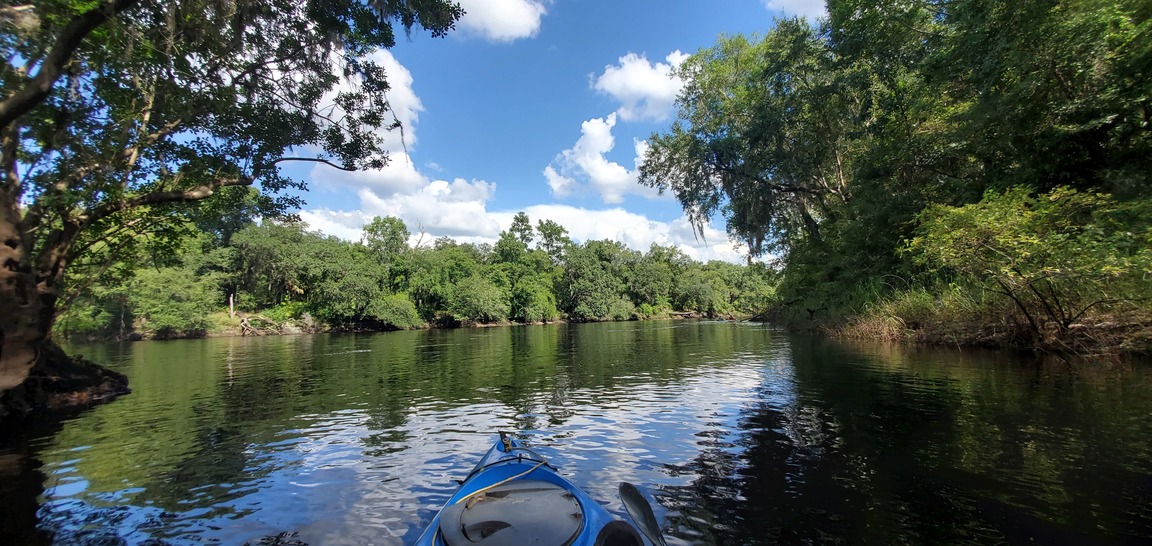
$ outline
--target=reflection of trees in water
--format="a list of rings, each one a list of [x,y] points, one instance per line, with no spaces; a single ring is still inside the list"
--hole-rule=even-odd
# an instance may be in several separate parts
[[[0,428],[0,435],[3,439],[0,455],[0,544],[36,546],[52,544],[52,534],[37,527],[39,504],[36,500],[51,483],[46,483],[47,478],[41,470],[42,463],[34,455],[28,439],[51,435],[60,429],[59,421],[50,420],[27,422],[22,430],[14,431]]]
[[[691,463],[667,467],[672,476],[695,476],[690,485],[665,487],[659,501],[677,514],[669,518],[678,536],[713,544],[827,542],[853,537],[868,524],[855,508],[866,505],[867,487],[861,487],[860,475],[867,472],[861,462],[842,450],[837,422],[820,407],[806,402],[788,372],[789,363],[770,363],[756,404],[743,409],[734,430],[725,430],[725,423],[709,423],[710,429],[698,433],[700,453]]]
[[[997,543],[1076,543],[1152,538],[1152,484],[1148,463],[1123,451],[1147,451],[1148,431],[1121,417],[1144,414],[1149,402],[1130,393],[1084,390],[1085,378],[1070,377],[1047,365],[1041,371],[1020,362],[957,362],[945,352],[909,358],[901,352],[864,355],[859,349],[797,339],[792,343],[791,375],[776,373],[781,365],[768,365],[756,404],[744,408],[730,431],[721,423],[699,434],[700,455],[687,464],[668,468],[669,474],[691,478],[690,485],[665,487],[660,496],[680,537],[712,543]]]

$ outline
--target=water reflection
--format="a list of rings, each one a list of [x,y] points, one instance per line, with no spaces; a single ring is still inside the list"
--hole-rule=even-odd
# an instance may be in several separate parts
[[[381,335],[239,338],[85,347],[88,357],[115,364],[133,379],[134,395],[0,447],[1,492],[17,509],[5,512],[3,536],[71,543],[220,542],[238,544],[289,532],[308,544],[398,544],[413,541],[499,429],[516,430],[574,481],[617,513],[623,513],[615,492],[619,480],[634,482],[659,501],[655,511],[676,544],[941,542],[1122,542],[1152,538],[1152,386],[1146,366],[1017,362],[998,355],[845,345],[787,335],[756,324],[651,322],[390,333]]]

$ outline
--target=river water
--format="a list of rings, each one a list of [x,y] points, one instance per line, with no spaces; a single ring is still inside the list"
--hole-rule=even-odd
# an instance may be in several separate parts
[[[401,544],[413,541],[500,430],[514,431],[612,512],[624,514],[615,490],[621,480],[634,483],[648,496],[671,544],[957,544],[1131,544],[1152,542],[1152,366],[1145,363],[1029,361],[995,353],[839,343],[791,335],[757,323],[659,321],[334,335],[215,339],[80,346],[71,349],[128,374],[135,393],[62,422],[42,423],[0,439],[0,544]]]

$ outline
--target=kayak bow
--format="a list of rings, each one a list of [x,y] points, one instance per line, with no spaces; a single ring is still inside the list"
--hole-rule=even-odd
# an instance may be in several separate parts
[[[420,546],[515,546],[532,544],[563,546],[643,546],[643,540],[631,524],[615,518],[596,501],[563,477],[542,456],[501,431],[500,438],[462,482],[458,490],[432,520],[416,543]]]

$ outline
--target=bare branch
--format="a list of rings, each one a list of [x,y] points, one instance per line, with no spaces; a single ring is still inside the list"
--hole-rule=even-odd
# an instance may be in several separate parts
[[[322,163],[342,171],[353,172],[357,170],[357,169],[335,164],[328,160],[321,158],[295,157],[281,157],[269,163],[265,168],[270,168],[281,162],[290,161],[298,161]]]

